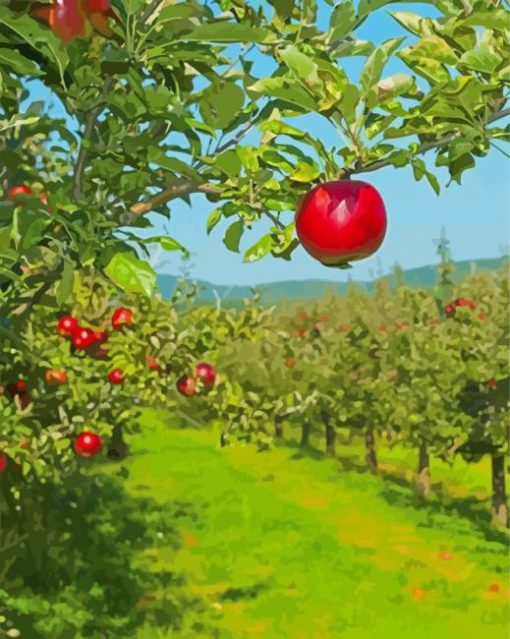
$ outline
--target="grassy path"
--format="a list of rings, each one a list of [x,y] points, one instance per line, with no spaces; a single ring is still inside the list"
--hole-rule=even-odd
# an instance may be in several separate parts
[[[303,457],[284,447],[263,455],[250,448],[219,450],[214,433],[174,429],[152,414],[143,435],[134,441],[135,454],[128,460],[129,477],[125,482],[130,492],[146,495],[162,504],[178,501],[195,507],[176,521],[183,544],[179,550],[163,544],[144,553],[154,568],[167,568],[184,574],[195,593],[206,599],[224,636],[234,639],[408,639],[504,639],[509,618],[506,547],[498,540],[490,540],[474,524],[447,509],[413,508],[409,488],[354,471],[344,472],[336,462]],[[139,639],[176,636],[148,630],[139,633]]]

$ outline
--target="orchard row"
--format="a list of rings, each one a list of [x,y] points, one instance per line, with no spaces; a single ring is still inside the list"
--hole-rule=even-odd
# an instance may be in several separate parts
[[[9,365],[2,371],[3,396],[0,400],[3,422],[0,470],[7,471],[9,458],[22,469],[25,477],[61,476],[74,468],[77,458],[97,455],[106,447],[108,454],[125,454],[124,434],[136,428],[137,417],[144,406],[161,406],[187,420],[205,425],[217,419],[223,426],[222,442],[251,441],[263,448],[282,435],[285,421],[292,421],[302,427],[302,444],[306,446],[313,431],[324,432],[327,453],[333,455],[338,430],[365,441],[367,462],[374,471],[377,466],[376,439],[382,436],[389,445],[406,445],[418,450],[418,489],[425,494],[430,491],[430,455],[450,461],[456,453],[474,461],[486,453],[493,457],[495,474],[507,449],[508,377],[506,366],[508,279],[506,270],[473,276],[454,290],[427,291],[400,286],[393,290],[382,280],[371,295],[353,288],[345,298],[329,297],[303,308],[264,309],[254,302],[239,310],[201,307],[178,313],[180,291],[171,302],[128,295],[121,300],[100,277],[85,278],[75,290],[76,305],[66,314],[55,317],[51,309],[37,309],[21,328],[31,353],[18,351],[12,342],[4,342],[4,353],[11,352]],[[501,508],[501,495],[494,507]]]

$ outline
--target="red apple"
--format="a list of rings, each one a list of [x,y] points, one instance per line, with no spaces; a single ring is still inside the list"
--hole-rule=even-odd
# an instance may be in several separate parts
[[[385,235],[387,225],[386,212],[383,200],[377,190],[369,184],[361,181],[342,180],[325,183],[315,187],[304,196],[299,205],[295,217],[297,235],[306,251],[322,263],[329,266],[339,266],[351,261],[363,259],[373,254],[381,245]]]
[[[196,393],[196,383],[194,379],[188,375],[184,374],[177,380],[176,385],[179,392],[184,395],[188,397],[194,396]]]
[[[148,367],[152,370],[160,370],[160,367],[154,357],[149,355],[150,356],[146,356],[146,360]]]
[[[215,382],[216,378],[216,372],[215,368],[211,365],[202,361],[201,363],[197,364],[195,368],[195,376],[200,379],[205,386],[213,386]]]
[[[285,361],[285,366],[289,368],[293,368],[296,364],[297,363],[295,358],[287,358]]]
[[[32,194],[32,190],[28,187],[24,185],[17,185],[12,188],[8,191],[7,198],[8,200],[12,200],[16,197],[20,195],[26,196]],[[14,202],[15,206],[19,206],[23,203],[21,201]]]
[[[76,318],[72,316],[63,316],[59,321],[57,327],[57,331],[60,336],[65,337],[71,337],[78,328],[78,322]]]
[[[109,12],[110,8],[110,0],[84,0],[84,9],[87,14],[94,13],[102,13],[104,14]]]
[[[488,590],[493,593],[498,593],[500,590],[500,584],[496,583],[492,583],[494,584],[489,585]]]
[[[80,327],[73,333],[72,340],[73,345],[76,349],[81,350],[85,350],[91,347],[96,341],[95,335],[94,331],[89,328]]]
[[[91,457],[97,454],[101,451],[102,445],[101,437],[98,435],[90,431],[83,431],[78,435],[74,441],[74,448],[76,453],[81,457],[86,458]]]
[[[483,311],[480,311],[478,318],[481,320],[485,320],[487,317],[487,313]]]
[[[94,335],[95,343],[99,345],[104,343],[108,338],[108,332],[106,331],[94,331]]]
[[[133,312],[127,308],[122,307],[118,308],[113,312],[111,321],[113,329],[118,330],[125,326],[131,326],[133,323]]]
[[[25,439],[20,442],[20,448],[24,449],[28,449],[29,447],[29,441]]]
[[[1,452],[0,453],[0,473],[2,473],[7,469],[8,463],[8,458],[6,454]]]
[[[109,373],[108,377],[109,381],[113,384],[122,384],[124,381],[124,375],[122,370],[118,368],[113,370]]]

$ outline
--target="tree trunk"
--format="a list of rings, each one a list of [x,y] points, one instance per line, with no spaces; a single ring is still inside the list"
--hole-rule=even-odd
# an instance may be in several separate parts
[[[336,429],[331,424],[330,419],[328,414],[322,413],[322,419],[325,425],[326,433],[326,448],[325,452],[327,456],[332,457],[336,457],[336,446],[335,448],[336,440]]]
[[[431,486],[430,463],[430,459],[427,448],[426,442],[422,440],[419,449],[419,455],[418,468],[416,482],[418,493],[424,497],[426,497],[430,494]]]
[[[377,457],[375,443],[374,431],[372,427],[367,427],[365,430],[365,442],[366,456],[365,454],[366,463],[371,471],[375,473],[378,467]]]
[[[123,459],[127,456],[128,450],[128,446],[124,439],[122,426],[117,424],[113,427],[112,436],[110,442],[108,450],[108,457],[111,459],[116,459],[118,460]]]
[[[274,419],[274,434],[275,438],[283,438],[284,436],[284,429],[283,427],[284,417],[279,415],[276,415]]]
[[[509,527],[509,513],[506,490],[505,465],[505,458],[503,454],[500,453],[492,455],[492,512],[494,524],[501,526]]]
[[[300,444],[301,447],[305,447],[309,444],[309,440],[311,431],[311,425],[309,421],[304,421],[302,425],[301,439]]]

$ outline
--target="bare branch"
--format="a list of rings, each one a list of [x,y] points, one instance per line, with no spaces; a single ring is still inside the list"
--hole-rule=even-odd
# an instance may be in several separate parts
[[[137,203],[131,206],[129,210],[135,215],[142,215],[147,213],[159,206],[169,201],[195,192],[200,193],[217,195],[221,195],[222,189],[214,185],[205,183],[201,184],[191,180],[182,180],[171,185],[159,193],[142,202]]]

